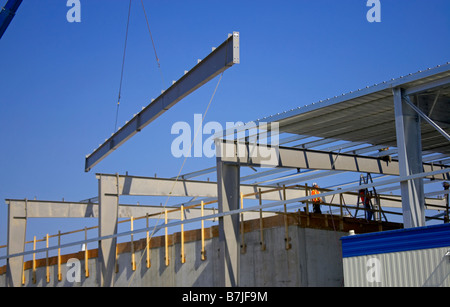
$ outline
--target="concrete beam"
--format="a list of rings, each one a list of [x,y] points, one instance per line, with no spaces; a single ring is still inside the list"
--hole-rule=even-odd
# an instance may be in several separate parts
[[[117,185],[117,180],[111,177],[104,178],[100,176],[99,181],[99,237],[113,235],[117,234],[118,224],[118,211],[119,197]],[[117,240],[115,236],[114,238],[101,240],[99,242],[99,253],[98,255],[100,267],[99,266],[100,285],[106,287],[113,286],[113,278],[114,274],[116,243]]]
[[[240,264],[240,250],[239,215],[237,214],[223,216],[219,218],[219,241],[221,262],[221,276],[224,278],[222,286],[229,287],[235,287],[239,286]],[[223,163],[218,159],[217,165],[219,213],[224,213],[240,209],[240,166]]]
[[[89,204],[76,202],[67,202],[36,200],[7,200],[8,206],[11,206],[11,216],[10,220],[24,219],[23,214],[26,205],[27,211],[26,219],[31,218],[99,218],[99,205],[96,203]],[[131,204],[119,204],[118,213],[118,218],[143,217],[149,214],[149,219],[160,219],[159,215],[164,213],[161,206],[155,206]],[[192,208],[185,208],[185,212],[184,219],[201,218],[201,211],[200,206]],[[180,220],[179,206],[166,206],[169,220]],[[249,220],[259,218],[259,212],[247,212],[244,220]],[[211,215],[217,213],[217,209],[204,207],[204,215]],[[273,215],[275,213],[267,212],[264,217]],[[200,204],[199,200],[189,205]],[[11,230],[12,233],[20,233],[16,230]]]
[[[23,252],[25,247],[25,239],[27,220],[27,207],[26,201],[22,203],[15,203],[12,205],[8,206],[8,218],[7,241],[7,255],[10,255]],[[23,262],[24,256],[20,256],[7,259],[7,279],[6,286],[20,287],[22,283],[22,278]]]
[[[204,197],[210,200],[217,199],[218,196],[217,183],[209,181],[179,180],[173,179],[119,175],[119,187],[120,195],[137,196],[163,196],[186,197]],[[240,184],[240,190],[245,196],[245,200],[255,200],[259,198],[257,193],[260,188],[263,195],[263,199],[267,201],[279,201],[283,200],[283,192],[280,186],[263,186],[248,184]],[[119,217],[143,216],[149,208],[154,208],[153,212],[158,213],[161,207],[155,206],[147,206],[119,205]],[[401,200],[399,196],[391,195],[380,195],[382,207],[401,208]],[[299,185],[295,185],[294,189],[286,188],[286,199],[293,199],[305,196],[305,186]],[[440,206],[445,204],[443,200],[434,198],[426,198],[427,204],[432,209],[434,205]],[[349,204],[356,203],[357,196],[350,193],[343,193],[344,201]],[[326,203],[335,204],[339,204],[339,198],[330,196],[324,199]],[[195,200],[183,204],[189,206],[200,202],[199,200]],[[109,174],[100,174],[105,177],[117,178],[117,175]],[[190,210],[195,216],[199,216],[196,208]],[[120,212],[125,210],[130,211],[126,214]],[[175,219],[179,218],[176,215]],[[140,212],[135,210],[141,210]],[[436,176],[441,177],[442,175]]]
[[[85,172],[90,171],[94,166],[133,136],[172,107],[181,100],[218,75],[235,64],[239,62],[239,33],[235,32],[230,37],[176,82],[145,108],[131,119],[127,124],[120,129],[102,144],[92,153],[86,157],[85,166]]]
[[[127,175],[119,175],[119,191],[120,195],[135,196],[161,196],[184,197],[200,197],[217,198],[217,182],[176,179],[131,176]],[[241,184],[240,189],[243,195],[257,193],[259,188],[264,194],[264,199],[269,200],[281,200],[283,196],[281,191],[267,192],[280,187],[276,186],[260,186],[252,184]],[[291,189],[287,190],[287,198],[292,198],[304,196],[304,191],[300,188],[296,189]],[[116,175],[110,174],[98,174],[98,176],[116,178]],[[257,199],[258,195],[248,195],[247,199]]]

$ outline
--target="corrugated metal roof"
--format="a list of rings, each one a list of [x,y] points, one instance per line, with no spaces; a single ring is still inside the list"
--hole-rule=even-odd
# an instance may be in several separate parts
[[[393,96],[392,88],[400,87],[406,90],[424,85],[439,80],[450,80],[450,62],[437,67],[405,76],[332,98],[258,120],[260,122],[279,122],[281,132],[358,142],[363,142],[374,145],[396,146],[396,135]],[[450,81],[427,91],[424,91],[415,96],[419,103],[420,108],[427,114],[433,109],[433,113],[430,117],[440,125],[445,131],[450,132]],[[436,152],[450,154],[450,143],[432,127],[423,121],[422,126],[422,147],[424,151]]]

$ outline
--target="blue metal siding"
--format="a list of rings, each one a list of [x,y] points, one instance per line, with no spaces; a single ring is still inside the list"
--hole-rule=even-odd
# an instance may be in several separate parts
[[[344,258],[368,255],[388,253],[415,250],[444,247],[450,247],[450,224],[438,225],[390,231],[365,234],[343,237],[341,238],[343,255]]]

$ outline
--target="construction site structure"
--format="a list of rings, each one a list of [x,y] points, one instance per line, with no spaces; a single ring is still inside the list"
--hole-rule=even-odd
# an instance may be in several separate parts
[[[450,63],[258,120],[223,132],[216,140],[216,165],[195,172],[172,178],[143,177],[117,174],[97,174],[99,195],[87,201],[78,202],[8,199],[8,243],[0,248],[7,251],[0,259],[6,262],[0,280],[6,286],[31,286],[36,285],[67,286],[79,285],[106,286],[124,285],[149,286],[278,286],[345,285],[341,239],[351,233],[382,232],[395,229],[423,229],[427,222],[440,223],[448,221],[448,189],[442,189],[442,183],[450,180]],[[234,32],[207,56],[90,154],[86,156],[85,171],[89,171],[104,158],[188,95],[239,62],[239,32]],[[26,240],[26,226],[29,218],[97,218],[96,236],[89,236],[87,227],[78,231],[85,237],[71,242],[62,242],[63,233],[48,234],[44,239]],[[174,206],[158,206],[120,203],[120,196],[160,196],[184,199]],[[319,195],[312,195],[309,183],[344,174],[350,179],[354,173],[360,179],[348,182],[336,178],[335,185],[321,186]],[[359,206],[360,190],[372,192],[376,203],[368,208]],[[311,213],[311,200],[321,197],[322,214]],[[84,251],[62,255],[62,250],[84,245]],[[359,218],[356,213],[368,210],[375,215],[375,219]],[[401,222],[387,222],[388,216],[400,216]],[[119,231],[119,224],[130,223],[127,231]],[[207,175],[216,177],[217,181],[199,179]],[[441,239],[440,249],[448,243],[445,235]],[[137,221],[146,221],[145,226],[136,228]],[[448,270],[443,261],[440,270]],[[80,271],[84,277],[76,279]]]

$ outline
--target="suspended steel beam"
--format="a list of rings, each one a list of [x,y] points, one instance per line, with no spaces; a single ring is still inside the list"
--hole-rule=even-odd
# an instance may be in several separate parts
[[[202,60],[192,69],[177,81],[150,104],[137,114],[124,126],[116,132],[91,154],[86,156],[85,165],[85,171],[88,172],[98,163],[130,138],[164,113],[185,97],[224,71],[240,61],[239,42],[239,32],[234,32],[228,39],[210,53],[207,57]]]

